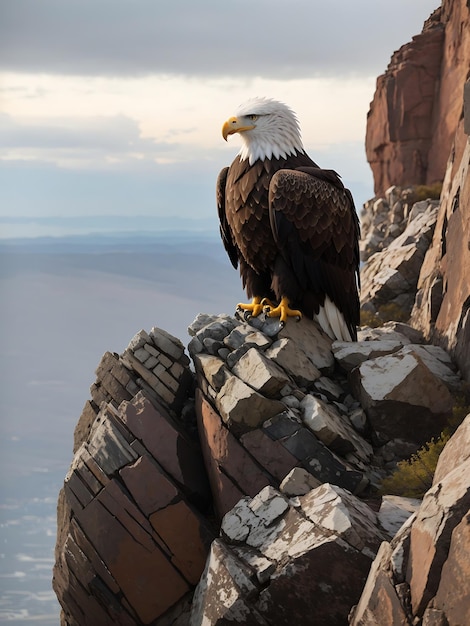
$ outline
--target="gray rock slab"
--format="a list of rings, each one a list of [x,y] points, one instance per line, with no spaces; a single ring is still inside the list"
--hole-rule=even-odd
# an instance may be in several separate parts
[[[316,487],[320,486],[321,482],[306,470],[304,468],[294,467],[287,475],[281,483],[279,488],[281,492],[288,497],[304,495]]]
[[[299,430],[302,425],[301,419],[294,414],[291,410],[287,409],[277,414],[264,422],[263,429],[271,438],[275,440],[290,436]]]
[[[272,343],[272,339],[271,339],[261,332],[254,330],[250,325],[244,324],[246,325],[240,325],[233,329],[224,339],[224,344],[228,347],[233,350],[238,348],[242,345],[256,346],[261,349],[267,348]]]
[[[144,344],[149,342],[149,335],[145,330],[141,330],[132,338],[127,347],[130,351],[134,352],[143,346]]]
[[[183,357],[185,348],[180,340],[164,330],[156,327],[153,327],[150,332],[149,335],[156,347],[174,360],[178,361]]]
[[[303,411],[303,421],[328,448],[337,453],[344,455],[350,452],[354,452],[362,461],[368,462],[373,454],[372,446],[355,431],[348,421],[347,417],[340,415],[333,406],[311,395],[307,395],[301,402],[301,407]]]
[[[381,340],[375,340],[352,342],[343,342],[335,341],[332,345],[332,350],[335,358],[343,369],[347,371],[351,371],[355,367],[367,360],[380,356],[386,355],[397,351],[401,349],[403,345],[402,341],[390,339],[385,339]]]
[[[202,374],[206,379],[209,384],[215,391],[219,391],[224,384],[227,376],[229,372],[228,371],[223,360],[215,356],[201,353],[203,354],[194,355],[193,359],[195,366],[197,372]]]
[[[278,396],[281,389],[287,384],[291,382],[289,377],[281,368],[260,352],[257,348],[252,347],[239,359],[233,368],[232,372],[251,387],[263,395],[270,397],[274,397]]]
[[[284,337],[292,339],[296,345],[299,352],[303,352],[315,367],[327,374],[332,371],[334,364],[334,358],[331,349],[332,340],[324,333],[319,328],[315,322],[304,317],[299,323],[286,324],[279,334],[279,340]]]
[[[389,534],[390,538],[394,536],[408,519],[411,516],[418,510],[422,500],[411,498],[407,498],[399,496],[389,495],[385,495],[382,499],[380,509],[378,513],[378,517],[381,527]]]
[[[329,482],[344,487],[353,493],[358,493],[368,484],[361,472],[352,469],[347,463],[343,461],[316,438],[314,434],[307,428],[303,427],[290,436],[280,440],[283,446],[302,463],[303,467],[322,483]]]
[[[266,351],[266,356],[281,367],[299,386],[309,386],[321,376],[321,372],[306,355],[303,351],[299,350],[296,342],[290,338],[284,337],[274,342],[270,348]]]
[[[266,398],[237,377],[233,375],[228,375],[227,380],[221,388],[216,397],[215,404],[224,422],[230,427],[243,431],[253,429],[258,427],[266,420],[283,411],[284,405],[279,401]]]

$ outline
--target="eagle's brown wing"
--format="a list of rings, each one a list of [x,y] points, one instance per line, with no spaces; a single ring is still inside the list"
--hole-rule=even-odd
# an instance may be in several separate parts
[[[318,294],[327,294],[343,314],[354,337],[359,320],[358,274],[359,270],[359,223],[351,194],[344,186],[335,172],[314,167],[304,167],[293,170],[286,169],[276,172],[272,178],[269,191],[269,206],[271,229],[283,259],[291,269],[303,291],[312,294],[311,300],[318,302]]]
[[[229,169],[230,168],[226,167],[221,170],[217,179],[216,188],[216,199],[220,225],[219,228],[223,244],[232,264],[235,269],[238,267],[238,252],[233,240],[232,234],[227,220],[225,206],[225,193],[227,177]]]

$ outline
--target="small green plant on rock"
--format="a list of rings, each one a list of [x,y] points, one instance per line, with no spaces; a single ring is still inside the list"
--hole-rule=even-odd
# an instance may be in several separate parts
[[[425,444],[415,453],[408,459],[398,462],[397,467],[391,475],[383,480],[380,491],[383,495],[388,494],[396,495],[413,498],[422,498],[424,494],[431,487],[434,474],[439,456],[448,440],[451,434],[443,432],[439,437],[433,438],[430,442]]]
[[[455,398],[452,414],[447,426],[438,437],[434,438],[420,448],[408,459],[398,462],[396,468],[393,473],[382,481],[380,491],[382,495],[388,494],[414,498],[422,498],[431,487],[439,456],[447,442],[464,419],[470,412],[470,389],[465,384],[462,389],[462,394]]]
[[[438,198],[439,200],[442,189],[442,182],[437,182],[431,185],[417,185],[414,189],[413,198],[413,202],[416,202],[429,199],[433,200]]]
[[[395,303],[391,302],[378,307],[377,312],[374,313],[367,310],[361,310],[360,317],[360,322],[361,326],[367,326],[371,328],[377,328],[389,321],[407,322],[409,318],[409,314],[398,305]]]

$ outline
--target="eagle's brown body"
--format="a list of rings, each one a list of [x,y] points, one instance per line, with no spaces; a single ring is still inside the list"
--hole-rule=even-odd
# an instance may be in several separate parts
[[[358,237],[359,225],[351,194],[344,186],[335,172],[321,169],[302,151],[286,158],[257,160],[251,166],[248,159],[242,160],[238,155],[230,167],[222,170],[217,181],[217,199],[221,232],[225,247],[235,268],[239,265],[243,284],[249,297],[264,296],[278,301],[283,297],[287,297],[291,306],[298,309],[309,318],[313,318],[324,304],[327,295],[343,315],[352,339],[356,339],[356,327],[359,323],[358,271],[359,263]]]

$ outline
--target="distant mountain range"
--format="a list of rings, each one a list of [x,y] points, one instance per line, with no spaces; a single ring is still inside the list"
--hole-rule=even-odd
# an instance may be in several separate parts
[[[32,216],[0,216],[0,240],[45,237],[69,237],[75,235],[105,235],[128,234],[139,235],[180,233],[191,233],[191,235],[202,233],[216,235],[218,231],[218,219],[214,210],[214,217],[189,219],[176,216],[118,216],[114,215],[88,216],[42,216],[38,217]]]

